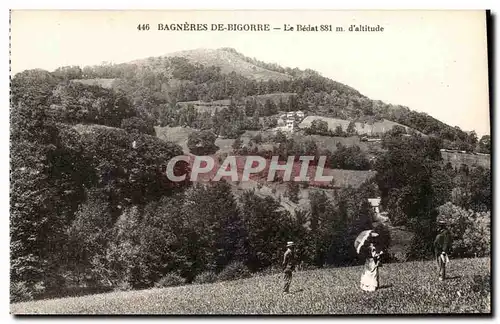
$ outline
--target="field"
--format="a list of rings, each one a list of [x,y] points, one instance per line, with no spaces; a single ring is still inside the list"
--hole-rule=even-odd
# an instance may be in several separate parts
[[[87,85],[95,85],[100,86],[104,88],[111,89],[116,79],[115,79],[93,78],[95,79],[78,79],[72,80],[72,82],[76,82]]]
[[[459,168],[463,163],[470,167],[475,166],[481,166],[487,168],[491,168],[491,159],[490,155],[473,155],[473,154],[449,152],[442,151],[441,154],[444,163],[450,162],[454,168]]]
[[[208,112],[213,113],[217,110],[225,109],[229,107],[231,100],[229,99],[225,99],[223,100],[216,100],[208,102],[204,101],[193,101],[179,102],[178,104],[181,106],[186,106],[190,104],[196,109],[198,113]],[[271,93],[267,94],[245,97],[241,99],[244,101],[250,99],[255,99],[259,103],[263,105],[267,99],[271,100],[274,104],[278,105],[281,99],[284,103],[288,103],[290,97],[297,94],[291,93]]]
[[[392,129],[396,125],[401,126],[408,130],[410,128],[395,122],[384,119],[384,120],[375,122],[371,124],[358,122],[355,122],[355,129],[359,135],[376,135],[384,133]],[[344,131],[346,131],[350,122],[349,120],[334,118],[318,116],[308,116],[299,124],[299,128],[303,128],[310,127],[312,122],[315,120],[322,120],[328,123],[328,126],[330,130],[334,131],[337,126],[341,126]]]
[[[155,127],[157,137],[165,141],[173,142],[181,146],[185,153],[189,153],[189,148],[187,147],[188,135],[198,130],[188,127],[179,127]],[[232,145],[235,139],[216,138],[215,145],[219,147],[218,153],[228,153],[233,152]],[[258,132],[252,131],[247,131],[241,137],[243,144],[248,144],[250,138]]]
[[[358,287],[362,267],[331,268],[296,272],[292,280],[291,295],[281,295],[281,275],[258,276],[241,280],[200,285],[190,285],[168,288],[126,292],[117,292],[80,297],[11,304],[11,313],[16,314],[415,314],[448,313],[491,313],[490,272],[490,258],[450,260],[448,279],[442,282],[437,281],[436,264],[432,261],[385,264],[380,271],[380,281],[381,289],[372,293],[362,292]]]

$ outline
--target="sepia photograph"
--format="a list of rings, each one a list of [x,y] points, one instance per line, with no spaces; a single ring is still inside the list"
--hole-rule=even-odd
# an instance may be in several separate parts
[[[481,10],[90,10],[10,10],[10,216],[10,314],[17,315],[427,315],[471,314],[491,316],[491,227],[492,197],[489,56],[490,11]]]

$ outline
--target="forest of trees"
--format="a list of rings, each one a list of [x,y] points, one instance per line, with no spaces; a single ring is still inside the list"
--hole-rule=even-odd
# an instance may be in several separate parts
[[[433,137],[425,137],[417,135],[409,137],[402,136],[399,132],[385,137],[382,146],[388,150],[377,159],[375,167],[377,173],[375,178],[382,198],[382,204],[389,212],[389,216],[393,225],[403,226],[411,230],[416,234],[411,253],[413,258],[421,258],[427,256],[432,247],[432,239],[435,234],[435,224],[439,214],[440,206],[450,203],[465,210],[469,210],[475,215],[482,213],[490,213],[492,204],[491,187],[491,171],[480,166],[470,168],[465,165],[455,170],[451,165],[442,163],[440,152],[441,140]],[[469,242],[469,248],[474,244],[480,244],[483,250],[485,242]],[[452,220],[452,216],[441,212],[441,217]],[[487,222],[486,229],[491,225]],[[458,235],[455,239],[462,239]],[[486,238],[488,245],[490,240]]]

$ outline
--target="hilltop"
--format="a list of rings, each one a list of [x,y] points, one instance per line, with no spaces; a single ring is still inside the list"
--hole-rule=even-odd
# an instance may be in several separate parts
[[[219,67],[222,73],[228,74],[234,72],[245,77],[266,81],[271,80],[281,81],[282,80],[289,80],[292,78],[290,75],[270,70],[257,65],[251,62],[243,56],[236,52],[225,49],[195,49],[170,53],[164,56],[167,57],[180,57],[188,59],[190,62],[197,63],[207,66],[212,66]],[[147,61],[133,61],[137,64],[142,64],[148,62]]]
[[[180,122],[172,120],[173,116],[186,115],[187,106],[193,105],[198,114],[209,113],[228,107],[231,100],[235,103],[237,108],[249,117],[254,113],[247,112],[248,101],[254,101],[265,107],[259,111],[260,117],[276,115],[266,103],[271,102],[281,111],[300,110],[307,111],[309,115],[333,118],[349,122],[364,123],[368,121],[394,125],[398,124],[421,133],[438,137],[442,139],[446,148],[458,148],[462,150],[473,151],[475,134],[471,134],[446,124],[424,113],[415,112],[404,106],[391,104],[368,98],[352,87],[323,76],[319,72],[308,69],[302,70],[297,68],[283,67],[275,63],[267,63],[244,55],[231,48],[207,49],[202,48],[170,53],[157,57],[138,59],[124,64],[64,68],[58,69],[54,73],[89,84],[98,84],[125,93],[134,104],[141,106],[143,113],[153,120],[155,125],[168,126],[178,126]],[[205,115],[194,118],[206,119]],[[187,126],[193,126],[191,121]]]

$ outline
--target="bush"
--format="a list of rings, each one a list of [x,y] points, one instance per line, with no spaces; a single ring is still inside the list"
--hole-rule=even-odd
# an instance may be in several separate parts
[[[257,144],[261,144],[263,141],[262,135],[261,133],[257,133],[252,139],[252,141],[256,143]]]
[[[452,255],[458,257],[477,257],[488,256],[490,253],[491,239],[490,235],[491,217],[490,212],[475,212],[471,210],[466,210],[449,202],[438,208],[439,214],[437,219],[447,222],[447,226],[453,237],[452,248]]]
[[[152,124],[149,124],[145,121],[137,117],[130,117],[132,118],[127,118],[122,120],[121,124],[121,128],[126,130],[127,132],[132,133],[142,133],[154,136],[155,134],[155,130]]]
[[[179,286],[185,284],[186,280],[184,278],[179,275],[175,273],[168,273],[162,277],[159,281],[155,283],[155,287],[158,288],[163,288],[168,287]]]
[[[34,299],[35,292],[34,291],[31,287],[29,287],[27,283],[23,281],[24,282],[20,282],[12,283],[11,281],[10,290],[10,303],[29,301]]]
[[[126,280],[122,280],[116,285],[115,290],[118,291],[128,291],[133,289],[133,288],[130,282]]]
[[[491,292],[490,277],[489,275],[474,275],[471,287],[471,290],[478,293],[483,296],[489,296]]]
[[[224,281],[241,279],[250,277],[251,273],[247,266],[245,265],[241,262],[234,262],[232,263],[231,263],[222,270],[219,274],[217,278],[220,281]]]
[[[203,272],[197,276],[195,278],[193,282],[197,284],[212,283],[216,281],[217,281],[217,275],[215,272],[211,271],[207,271]]]
[[[273,275],[277,274],[282,273],[283,269],[282,271],[281,267],[275,266],[270,266],[255,274],[258,276],[264,276]]]
[[[390,231],[388,227],[382,223],[375,224],[374,231],[379,234],[376,241],[377,243],[378,249],[382,250],[386,253],[387,251],[391,245],[391,236]]]
[[[405,262],[408,261],[409,256],[408,253],[407,253],[403,251],[398,251],[391,255],[391,260],[393,260],[399,263]]]

